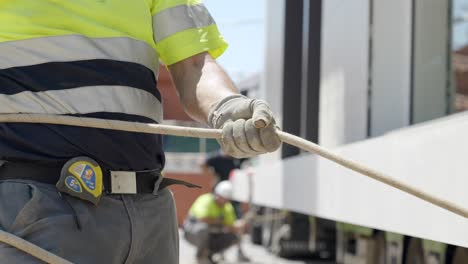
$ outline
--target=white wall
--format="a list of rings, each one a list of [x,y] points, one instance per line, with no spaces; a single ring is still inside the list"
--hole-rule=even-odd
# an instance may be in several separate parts
[[[319,133],[319,143],[325,146],[336,146],[366,138],[367,132],[367,97],[368,83],[369,5],[369,0],[344,1],[340,0],[324,0],[322,10],[322,34],[321,71]]]
[[[274,113],[276,114],[281,125],[283,76],[284,62],[284,36],[285,18],[284,14],[285,4],[285,0],[268,0],[266,7],[266,36],[265,59],[264,70],[262,74],[261,83],[260,94],[262,98],[268,101]]]
[[[416,123],[447,115],[449,99],[447,99],[449,87],[448,56],[450,39],[449,18],[449,1],[431,0],[416,0],[415,9],[414,62],[413,122]]]
[[[270,105],[275,115],[277,123],[281,127],[282,121],[283,74],[284,66],[284,54],[285,0],[268,0],[266,5],[267,9],[266,14],[266,34],[265,61],[264,70],[262,74],[260,89],[260,97],[266,100]],[[261,204],[273,206],[283,199],[282,192],[282,181],[283,177],[281,169],[276,169],[272,175],[260,173],[261,176],[257,177],[254,193],[259,197],[259,201],[265,201]],[[258,157],[258,164],[268,167],[268,165],[281,160],[281,150],[272,153]]]
[[[390,130],[410,125],[410,98],[411,76],[412,24],[412,1],[404,0],[373,0],[372,50],[371,83],[371,98],[370,131],[371,136],[378,136]]]

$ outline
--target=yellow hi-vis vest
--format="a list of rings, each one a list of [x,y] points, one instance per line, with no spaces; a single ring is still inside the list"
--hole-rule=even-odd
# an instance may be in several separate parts
[[[215,58],[222,54],[227,46],[210,14],[200,0],[4,0],[0,0],[0,113],[31,113],[87,116],[125,120],[157,123],[162,121],[161,97],[156,87],[159,61],[170,65],[199,53],[207,51]],[[84,128],[73,128],[61,126],[28,124],[0,124],[0,159],[14,159],[63,161],[74,156],[86,154],[112,168],[149,169],[162,166],[164,160],[159,136]]]
[[[216,203],[214,195],[212,193],[208,193],[202,195],[195,200],[189,211],[189,215],[197,219],[209,218],[210,219],[222,219],[224,225],[231,226],[235,224],[236,216],[234,208],[230,202],[226,203],[225,205],[221,207]]]

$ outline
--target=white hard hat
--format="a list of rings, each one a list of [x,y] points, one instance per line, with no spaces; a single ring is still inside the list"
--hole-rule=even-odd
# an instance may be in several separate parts
[[[232,185],[230,181],[225,180],[218,183],[215,188],[214,191],[215,194],[225,199],[231,200],[232,198],[233,189]]]

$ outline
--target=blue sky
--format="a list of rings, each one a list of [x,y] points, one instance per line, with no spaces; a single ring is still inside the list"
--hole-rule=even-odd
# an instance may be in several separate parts
[[[265,46],[265,12],[266,0],[238,0],[234,1],[222,0],[204,0],[205,4],[216,21],[221,32],[229,43],[229,49],[217,60],[235,80],[241,75],[247,75],[262,70]]]
[[[238,0],[234,1],[222,0],[204,0],[205,4],[215,19],[222,33],[230,45],[227,51],[218,60],[223,67],[231,74],[234,79],[238,79],[240,75],[248,75],[252,73],[261,71],[263,68],[265,49],[265,24],[266,0]],[[455,49],[468,44],[468,20],[454,26],[453,33],[453,45]],[[454,0],[454,6],[453,10],[454,16],[464,16],[468,19],[468,0]]]

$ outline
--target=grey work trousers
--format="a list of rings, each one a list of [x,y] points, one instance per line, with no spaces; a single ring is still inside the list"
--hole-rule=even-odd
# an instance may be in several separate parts
[[[224,232],[213,232],[211,227],[206,223],[187,219],[184,223],[184,236],[187,241],[191,244],[197,247],[197,251],[200,252],[204,250],[208,250],[209,254],[213,254],[221,252],[225,250],[239,242],[239,238],[236,234],[232,233]]]
[[[107,195],[102,197],[98,206],[66,195],[59,195],[55,186],[29,181],[15,181],[10,180],[0,182],[0,229],[7,231],[31,242],[74,263],[97,264],[149,263],[172,264],[178,264],[179,244],[174,201],[171,192],[166,189],[160,191],[156,194],[118,195]],[[36,264],[42,262],[25,253],[0,242],[0,263]]]

